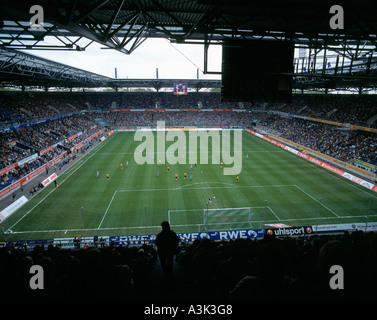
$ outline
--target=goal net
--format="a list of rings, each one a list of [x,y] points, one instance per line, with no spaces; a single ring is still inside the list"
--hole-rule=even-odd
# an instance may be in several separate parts
[[[253,212],[251,207],[242,207],[240,208],[222,208],[208,209],[204,209],[203,216],[203,224],[206,231],[211,230],[238,229],[247,228],[251,227],[252,220],[252,216]]]
[[[192,209],[170,210],[168,212],[168,217],[171,227],[178,232],[198,232],[237,229],[246,229],[252,226],[253,207],[243,207],[239,208],[220,208],[198,209]]]

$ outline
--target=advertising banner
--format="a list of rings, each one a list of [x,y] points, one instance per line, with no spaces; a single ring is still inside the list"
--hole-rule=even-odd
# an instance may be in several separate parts
[[[35,153],[32,155],[27,157],[22,159],[23,160],[18,161],[18,166],[21,166],[25,164],[33,161],[37,159],[39,154]]]
[[[357,159],[355,159],[352,161],[356,164],[354,165],[359,165],[363,167],[368,168],[372,170],[377,172],[377,166],[369,163],[367,163]]]
[[[317,227],[313,227],[315,232],[316,231],[319,233],[332,233],[348,231],[348,232],[361,231],[365,232],[370,231],[377,231],[377,222],[372,222],[368,223],[364,222],[356,222],[354,223],[336,224],[318,225]]]
[[[291,227],[281,224],[268,229],[253,229],[231,230],[205,232],[177,233],[181,242],[192,242],[196,240],[210,239],[216,241],[242,239],[262,239],[265,235],[274,235],[277,237],[287,237],[309,235],[316,233],[321,234],[330,233],[335,234],[347,231],[351,232],[358,231],[377,231],[377,222],[371,222],[369,223],[356,223],[338,224],[311,226],[295,227]],[[99,237],[98,247],[113,245],[117,246],[121,245],[128,246],[139,246],[145,244],[154,244],[157,234],[151,234],[147,235],[135,235],[113,236],[103,236]],[[0,248],[12,245],[16,247],[24,246],[26,243],[30,250],[34,245],[45,245],[52,244],[67,249],[75,248],[74,238],[70,238],[41,239],[36,240],[0,241]],[[82,248],[85,242],[90,247],[95,245],[93,237],[80,238]]]
[[[289,237],[300,235],[309,235],[313,233],[313,229],[310,225],[305,227],[296,227],[282,228],[270,229],[266,229],[266,234],[269,235],[275,235],[276,237],[287,236],[291,236]]]
[[[48,185],[58,177],[55,172],[54,174],[53,172],[53,174],[49,176],[49,177],[42,181],[42,184],[45,188]]]
[[[39,154],[40,156],[52,150],[53,148],[53,146],[51,146],[39,152]]]
[[[0,212],[0,222],[2,222],[17,210],[25,204],[28,200],[25,196],[23,196],[17,200],[7,207]]]
[[[205,239],[216,240],[230,240],[242,238],[252,238],[254,239],[263,238],[264,234],[264,229],[244,229],[242,230],[230,230],[218,231],[204,232],[182,233],[177,233],[181,241],[192,242],[197,239],[201,240]],[[144,243],[153,244],[156,238],[157,234],[151,234],[149,235],[137,235],[115,236],[110,236],[108,241],[114,241],[114,244],[117,245],[123,244],[124,245],[140,245]]]
[[[0,170],[0,176],[12,170],[17,167],[18,167],[18,163],[14,163],[14,164],[8,166]]]

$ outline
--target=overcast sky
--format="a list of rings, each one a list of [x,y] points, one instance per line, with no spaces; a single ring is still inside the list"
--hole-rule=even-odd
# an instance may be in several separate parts
[[[113,78],[115,77],[115,68],[117,68],[117,78],[131,78],[138,79],[143,78],[152,79],[156,79],[156,68],[158,68],[158,74],[160,79],[197,79],[197,70],[199,67],[199,79],[220,79],[219,75],[210,74],[204,75],[201,70],[204,70],[204,52],[203,45],[175,44],[171,44],[165,39],[148,38],[132,53],[128,55],[109,49],[100,49],[105,46],[95,43],[90,44],[85,51],[49,51],[38,50],[28,51],[29,53],[85,70]],[[221,71],[221,46],[217,45],[211,45],[209,50],[208,71]]]

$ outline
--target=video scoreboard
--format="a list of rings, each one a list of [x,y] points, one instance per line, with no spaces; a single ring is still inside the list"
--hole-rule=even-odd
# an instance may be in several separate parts
[[[174,94],[181,95],[186,95],[187,93],[187,84],[180,83],[176,83],[175,85],[174,83]]]

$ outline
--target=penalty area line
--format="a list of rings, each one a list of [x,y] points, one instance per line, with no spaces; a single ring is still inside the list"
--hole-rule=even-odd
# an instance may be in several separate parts
[[[308,193],[305,191],[300,187],[296,185],[295,186],[295,187],[305,194],[312,199],[317,203],[318,203],[320,202]],[[335,212],[322,203],[321,202],[321,206],[322,206],[326,209],[332,213],[337,217],[339,218],[342,217]]]
[[[97,229],[98,230],[100,229],[105,218],[113,201],[115,197],[116,193],[117,195],[117,190],[115,190],[109,204],[107,208],[99,225]]]

